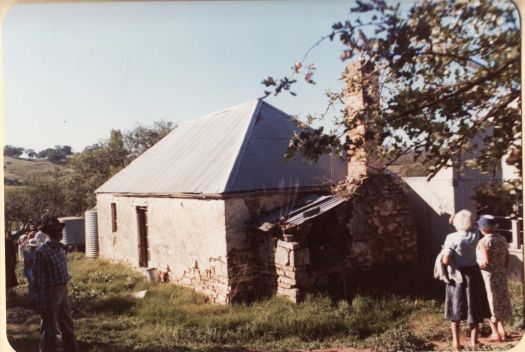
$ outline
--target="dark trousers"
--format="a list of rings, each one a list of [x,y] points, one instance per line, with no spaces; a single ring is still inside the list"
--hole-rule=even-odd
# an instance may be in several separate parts
[[[79,351],[78,344],[75,336],[73,323],[68,296],[68,290],[67,285],[59,285],[55,286],[51,286],[46,294],[47,308],[41,312],[41,332],[39,344],[39,348],[40,352],[57,352],[57,326],[59,327],[61,334],[64,347],[64,352],[72,351],[76,352]]]

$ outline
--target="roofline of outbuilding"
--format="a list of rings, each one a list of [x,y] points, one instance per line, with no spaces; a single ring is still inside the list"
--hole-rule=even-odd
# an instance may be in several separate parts
[[[229,199],[234,198],[255,197],[260,196],[294,194],[292,193],[300,194],[316,192],[330,192],[331,186],[322,186],[304,187],[297,189],[290,188],[280,189],[259,190],[240,192],[216,193],[211,194],[197,193],[141,193],[119,192],[96,192],[97,195],[104,194],[108,194],[116,196],[125,197],[152,198],[170,198],[193,199]]]

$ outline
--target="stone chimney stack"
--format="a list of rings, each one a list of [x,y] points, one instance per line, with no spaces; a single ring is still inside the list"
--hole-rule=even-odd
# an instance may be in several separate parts
[[[350,124],[355,123],[354,127],[349,129],[346,136],[358,145],[349,150],[348,174],[347,179],[350,183],[356,181],[375,173],[381,172],[385,166],[381,156],[381,151],[379,143],[378,133],[375,129],[371,120],[366,111],[370,112],[374,110],[379,111],[380,107],[379,98],[379,84],[378,73],[374,71],[374,66],[370,64],[365,64],[361,59],[348,63],[344,75],[345,85],[345,107],[347,111],[347,122]],[[358,114],[365,107],[365,114]]]

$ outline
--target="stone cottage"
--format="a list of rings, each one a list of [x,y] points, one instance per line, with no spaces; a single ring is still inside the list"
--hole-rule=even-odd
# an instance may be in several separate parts
[[[323,155],[315,164],[297,155],[287,162],[282,157],[293,134],[301,130],[288,115],[260,99],[213,113],[181,125],[96,190],[100,256],[144,269],[155,268],[165,274],[172,282],[193,288],[206,294],[211,302],[226,303],[274,294],[283,294],[296,302],[303,293],[321,287],[330,275],[345,272],[356,266],[414,259],[416,252],[415,235],[412,218],[403,192],[396,179],[387,173],[369,171],[370,159],[364,154],[348,163],[335,155]],[[366,104],[366,92],[349,92],[350,102]],[[337,184],[345,195],[341,197],[332,196],[331,192]],[[298,214],[302,221],[293,224],[293,216]],[[363,152],[373,155],[366,147]],[[367,130],[360,127],[358,134]]]

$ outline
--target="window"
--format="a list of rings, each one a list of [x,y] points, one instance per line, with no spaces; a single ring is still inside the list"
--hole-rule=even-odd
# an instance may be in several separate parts
[[[111,212],[112,228],[112,232],[116,232],[117,230],[117,218],[116,203],[111,203]]]

